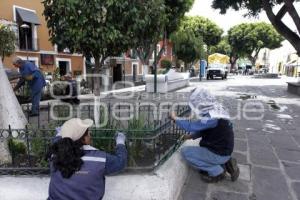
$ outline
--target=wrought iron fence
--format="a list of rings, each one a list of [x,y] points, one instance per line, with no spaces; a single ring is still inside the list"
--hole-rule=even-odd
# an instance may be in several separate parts
[[[150,171],[157,167],[173,153],[182,142],[180,138],[185,132],[174,125],[170,120],[167,113],[160,118],[155,118],[154,109],[148,106],[141,106],[132,119],[126,120],[116,120],[110,111],[108,114],[108,122],[105,126],[91,129],[92,141],[92,145],[99,149],[112,153],[114,152],[115,144],[114,135],[116,131],[122,131],[128,134],[126,145],[129,154],[128,159],[128,166],[125,171]],[[38,127],[28,126],[24,129],[11,129],[11,128],[0,130],[0,139],[7,142],[9,151],[12,159],[11,163],[0,165],[0,175],[13,174],[25,174],[36,175],[49,173],[49,164],[46,158],[49,146],[55,135],[55,127],[63,123],[63,120],[59,120],[54,123],[50,123],[45,126]],[[179,116],[187,115],[189,112],[188,106],[178,106],[176,111]],[[88,116],[94,119],[91,113],[94,108],[89,106],[83,108]],[[65,113],[60,109],[56,110],[63,115]],[[116,116],[126,115],[126,112],[120,113]],[[100,116],[100,122],[104,118]]]

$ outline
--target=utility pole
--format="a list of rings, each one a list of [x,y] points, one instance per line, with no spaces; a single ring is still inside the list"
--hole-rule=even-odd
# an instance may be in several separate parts
[[[155,46],[154,51],[154,65],[153,63],[154,70],[154,93],[157,93],[157,65],[156,61],[157,53],[157,46]]]

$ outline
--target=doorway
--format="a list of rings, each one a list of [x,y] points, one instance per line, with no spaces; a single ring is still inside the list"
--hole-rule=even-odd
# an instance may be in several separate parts
[[[122,81],[122,64],[117,64],[117,65],[113,67],[113,83],[117,82],[118,81]]]
[[[64,76],[65,75],[71,71],[70,68],[70,63],[67,61],[58,61],[59,72],[60,76]]]
[[[132,67],[132,74],[133,82],[136,82],[137,78],[137,64],[133,64]]]
[[[60,76],[63,76],[67,74],[67,64],[69,64],[65,61],[59,61],[59,70]]]

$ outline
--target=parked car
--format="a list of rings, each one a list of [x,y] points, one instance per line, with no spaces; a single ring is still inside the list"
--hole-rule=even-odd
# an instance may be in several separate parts
[[[207,71],[207,80],[212,79],[216,78],[214,77],[219,77],[223,79],[227,79],[228,70],[226,65],[225,64],[213,63],[214,64],[209,64]]]

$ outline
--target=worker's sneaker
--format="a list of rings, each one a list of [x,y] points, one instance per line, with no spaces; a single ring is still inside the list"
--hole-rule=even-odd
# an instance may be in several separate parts
[[[214,177],[212,176],[201,174],[201,177],[204,182],[209,183],[216,183],[221,181],[225,179],[226,177],[226,173],[225,171],[219,175]]]
[[[237,164],[237,160],[234,158],[230,158],[225,164],[225,168],[227,172],[231,175],[231,181],[233,181],[233,182],[237,180],[239,176],[240,172],[240,171]]]

